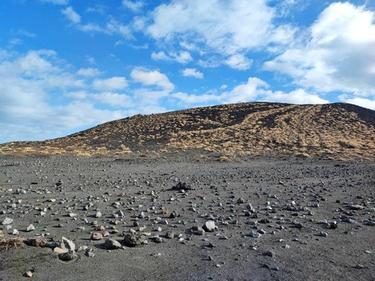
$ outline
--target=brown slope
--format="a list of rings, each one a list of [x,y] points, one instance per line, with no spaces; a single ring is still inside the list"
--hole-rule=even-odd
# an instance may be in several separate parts
[[[106,123],[85,131],[80,132],[66,137],[40,142],[17,142],[0,145],[0,154],[49,154],[104,155],[122,154],[132,152],[140,152],[154,151],[158,152],[195,149],[219,152],[230,155],[291,155],[324,156],[336,158],[358,158],[375,159],[375,112],[367,109],[348,104],[310,105],[297,105],[266,103],[245,103],[197,108],[188,110],[144,116],[139,115]]]

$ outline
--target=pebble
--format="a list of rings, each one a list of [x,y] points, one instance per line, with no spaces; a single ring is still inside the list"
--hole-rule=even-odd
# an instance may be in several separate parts
[[[199,226],[193,226],[190,230],[191,233],[195,235],[204,235],[205,232],[203,228]]]
[[[22,275],[27,278],[32,278],[33,276],[33,272],[31,271],[27,271]]]
[[[272,251],[269,250],[264,252],[263,253],[264,256],[274,257],[275,255],[276,254]]]
[[[103,246],[105,249],[110,250],[122,249],[123,248],[121,244],[121,243],[116,240],[112,239],[108,239],[104,242]]]
[[[162,243],[163,241],[163,239],[161,237],[157,236],[152,236],[154,237],[150,237],[150,241],[151,240],[156,243]]]
[[[8,217],[7,217],[2,221],[2,225],[9,225],[13,223],[13,219]]]
[[[45,237],[41,236],[37,236],[37,237],[30,238],[25,241],[25,244],[29,246],[36,247],[45,247],[47,245],[47,241]]]
[[[124,235],[123,244],[128,247],[135,247],[140,245],[145,244],[145,241],[142,235],[137,233],[128,233]]]
[[[95,256],[95,254],[93,250],[94,249],[88,248],[85,250],[85,256],[90,257],[91,258]]]
[[[66,262],[74,260],[78,257],[76,253],[73,251],[69,251],[67,252],[58,254],[58,258],[61,260]]]
[[[101,240],[103,239],[103,235],[102,232],[96,231],[95,231],[91,233],[90,238],[92,240],[96,240],[94,241]]]
[[[31,231],[35,230],[35,226],[32,224],[30,224],[26,229],[27,232],[31,232]]]
[[[206,231],[209,232],[214,232],[217,228],[217,226],[216,226],[214,221],[210,220],[210,221],[205,222],[202,228]]]
[[[76,246],[75,246],[74,242],[64,237],[62,237],[62,241],[61,246],[62,248],[67,250],[70,251],[74,252],[76,250]]]

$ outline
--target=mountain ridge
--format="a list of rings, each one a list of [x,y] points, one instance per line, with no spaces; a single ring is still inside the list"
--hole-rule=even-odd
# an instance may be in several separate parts
[[[258,102],[256,103],[242,103],[201,107],[157,114],[143,115],[137,115],[104,123],[88,129],[67,136],[49,140],[30,142],[13,142],[0,145],[0,154],[7,155],[52,155],[115,156],[138,152],[146,154],[151,152],[162,153],[174,151],[183,151],[196,150],[204,152],[215,152],[229,156],[240,155],[263,156],[287,156],[324,157],[342,159],[360,158],[365,159],[375,159],[375,112],[355,105],[343,103],[337,103],[321,105],[295,105],[283,103],[272,103]]]

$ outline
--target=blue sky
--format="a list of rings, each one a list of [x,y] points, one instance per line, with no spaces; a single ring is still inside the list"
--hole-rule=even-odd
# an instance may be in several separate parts
[[[0,3],[0,142],[19,140],[39,140],[62,136],[103,122],[133,115],[155,113],[200,106],[240,102],[269,101],[301,104],[312,103],[348,102],[375,110],[375,0],[359,0],[343,2],[316,0],[312,1],[292,0],[170,0],[161,1],[138,0],[7,0]]]

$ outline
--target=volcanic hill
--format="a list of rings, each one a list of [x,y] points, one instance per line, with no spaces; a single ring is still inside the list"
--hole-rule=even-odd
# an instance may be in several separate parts
[[[204,107],[160,114],[145,115],[138,115],[102,124],[93,128],[64,137],[50,140],[34,142],[13,142],[0,145],[0,154],[7,155],[54,155],[117,156],[136,152],[144,155],[155,153],[159,154],[178,151],[191,151],[214,152],[219,155],[230,156],[236,155],[269,156],[294,156],[319,157],[341,159],[375,159],[375,111],[348,104],[341,103],[321,105],[296,105],[272,103],[241,103],[208,107]]]

